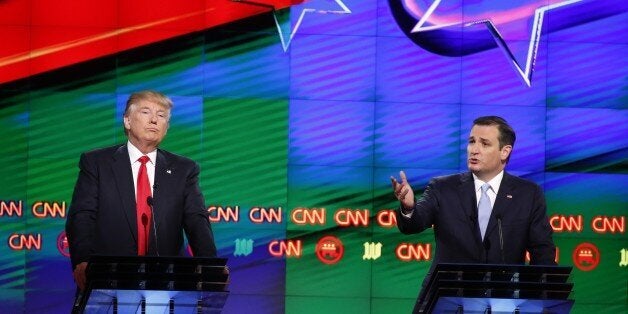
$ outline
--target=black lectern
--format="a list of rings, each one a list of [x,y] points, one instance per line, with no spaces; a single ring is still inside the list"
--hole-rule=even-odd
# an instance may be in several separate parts
[[[218,258],[203,258],[136,256],[93,256],[90,260],[86,271],[87,277],[87,283],[85,291],[76,298],[73,308],[73,313],[207,313],[219,313],[226,301],[228,294],[227,287],[229,275],[226,266],[226,259]]]
[[[574,302],[569,298],[574,284],[568,281],[572,267],[563,266],[492,265],[488,264],[438,264],[435,269],[425,289],[427,289],[424,297],[419,304],[420,313],[569,313]]]

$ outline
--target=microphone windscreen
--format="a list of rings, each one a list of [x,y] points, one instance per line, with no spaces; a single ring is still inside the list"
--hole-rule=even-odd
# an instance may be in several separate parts
[[[143,213],[141,217],[142,223],[145,226],[149,225],[148,224],[148,217],[147,215]]]

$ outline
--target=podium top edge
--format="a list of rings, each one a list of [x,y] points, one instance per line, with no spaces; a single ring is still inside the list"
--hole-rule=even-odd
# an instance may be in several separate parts
[[[165,263],[169,263],[181,265],[200,265],[222,267],[226,266],[227,258],[203,257],[168,256],[118,256],[94,255],[89,258],[89,264],[114,263],[146,263],[150,264]]]
[[[453,263],[440,263],[435,266],[434,272],[445,271],[476,271],[489,272],[487,271],[496,272],[502,271],[509,272],[532,273],[564,274],[570,274],[572,270],[573,266],[543,265],[532,265],[510,264],[475,264]]]

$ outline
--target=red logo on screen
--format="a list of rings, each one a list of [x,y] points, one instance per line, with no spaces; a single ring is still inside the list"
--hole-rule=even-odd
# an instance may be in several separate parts
[[[69,246],[69,245],[65,231],[63,231],[58,235],[57,240],[57,247],[59,251],[62,255],[66,257],[70,257]]]
[[[341,241],[337,237],[331,236],[325,236],[318,241],[315,251],[318,258],[322,263],[331,265],[337,263],[342,259],[344,252],[344,247]]]
[[[590,271],[597,267],[600,261],[600,254],[598,248],[594,244],[588,243],[582,243],[575,248],[572,256],[574,264],[577,268],[583,271]]]

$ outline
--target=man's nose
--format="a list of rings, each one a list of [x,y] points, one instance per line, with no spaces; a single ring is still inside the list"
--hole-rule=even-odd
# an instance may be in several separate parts
[[[468,149],[468,151],[472,154],[477,154],[479,152],[476,144],[469,144]]]

